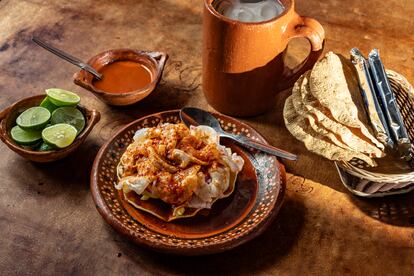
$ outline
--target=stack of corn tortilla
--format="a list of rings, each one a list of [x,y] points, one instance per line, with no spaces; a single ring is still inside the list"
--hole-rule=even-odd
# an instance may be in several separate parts
[[[380,158],[384,156],[384,145],[375,138],[369,126],[367,117],[360,91],[357,75],[351,62],[345,58],[329,51],[325,57],[315,64],[314,68],[303,75],[295,84],[291,95],[286,101],[283,114],[286,126],[293,136],[304,143],[307,149],[330,160],[339,161],[349,161],[355,158],[363,161],[370,166],[376,166],[375,158]]]

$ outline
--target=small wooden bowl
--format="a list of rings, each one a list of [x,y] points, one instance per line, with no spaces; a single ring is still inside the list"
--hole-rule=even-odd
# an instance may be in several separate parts
[[[111,93],[103,91],[95,87],[93,83],[94,78],[93,75],[84,70],[77,72],[74,76],[74,83],[92,92],[96,96],[104,102],[110,105],[120,106],[131,105],[145,98],[155,89],[161,78],[168,55],[161,52],[157,52],[141,51],[129,49],[117,49],[115,50],[109,50],[95,56],[88,61],[89,65],[99,72],[103,67],[115,61],[126,60],[134,61],[144,65],[149,69],[154,77],[153,81],[145,87],[141,89],[124,93]]]
[[[82,106],[78,106],[86,118],[86,123],[85,127],[81,133],[71,145],[63,149],[42,152],[26,149],[15,143],[10,136],[10,131],[12,127],[16,125],[16,118],[25,110],[31,107],[39,105],[46,95],[38,95],[23,99],[13,104],[1,112],[0,113],[0,139],[12,150],[24,158],[34,162],[38,162],[43,163],[55,161],[64,158],[74,151],[82,144],[93,128],[100,120],[100,113],[96,110],[90,110]]]

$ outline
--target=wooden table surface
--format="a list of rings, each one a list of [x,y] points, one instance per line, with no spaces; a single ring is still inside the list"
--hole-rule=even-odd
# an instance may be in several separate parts
[[[103,221],[96,210],[89,191],[89,176],[93,160],[100,146],[123,125],[144,115],[189,105],[211,110],[203,97],[201,83],[201,51],[202,1],[183,0],[59,1],[24,0],[19,1],[2,0],[0,6],[0,108],[4,108],[20,98],[43,93],[45,88],[60,87],[80,93],[83,104],[99,109],[103,115],[101,121],[81,149],[65,160],[45,165],[27,162],[0,143],[0,209],[0,275],[62,275],[66,274],[87,275],[131,274],[144,275],[212,274],[311,275],[343,274],[360,275],[414,275],[414,194],[381,199],[361,199],[353,196],[342,186],[332,163],[310,153],[288,133],[284,126],[281,113],[283,103],[289,91],[279,94],[273,110],[261,116],[244,120],[260,131],[272,144],[300,154],[299,162],[285,162],[289,174],[285,201],[279,216],[264,234],[255,240],[230,252],[206,257],[181,257],[165,255],[143,249],[128,242]],[[367,1],[351,0],[297,0],[297,9],[301,14],[313,17],[322,23],[326,31],[326,51],[330,50],[346,55],[352,47],[357,46],[365,53],[375,47],[380,49],[387,67],[401,73],[414,83],[414,19],[414,0]],[[30,42],[33,33],[84,60],[103,50],[123,47],[164,51],[171,55],[163,79],[157,91],[139,104],[126,108],[108,107],[89,93],[73,84],[72,76],[78,69],[60,60]],[[308,47],[302,40],[292,42],[289,61],[295,62],[305,55]]]

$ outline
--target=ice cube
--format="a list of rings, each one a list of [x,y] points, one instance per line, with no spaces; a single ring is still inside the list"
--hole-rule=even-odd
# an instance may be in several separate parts
[[[221,11],[223,15],[231,19],[236,19],[238,17],[239,9],[236,9],[235,6],[228,6],[230,7],[226,7]]]
[[[231,7],[228,7],[225,11],[224,15],[232,19],[244,22],[250,22],[254,19],[254,15],[250,9],[246,8],[246,6],[245,5],[238,2],[234,3]]]
[[[250,10],[245,8],[241,8],[239,11],[237,19],[242,22],[253,22],[255,19],[255,14]]]
[[[269,20],[278,16],[283,12],[284,8],[282,4],[278,1],[272,0],[267,0],[262,2],[260,14],[261,20],[264,21]]]
[[[240,21],[245,22],[259,22],[269,20],[279,15],[283,12],[284,8],[283,4],[280,3],[279,0],[265,0],[257,2],[246,1],[240,0],[224,0],[220,1],[214,1],[216,9],[222,14],[227,17],[231,19]]]

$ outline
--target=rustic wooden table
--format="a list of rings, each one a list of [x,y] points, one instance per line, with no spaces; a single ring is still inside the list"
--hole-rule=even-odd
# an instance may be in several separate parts
[[[0,198],[0,275],[78,274],[82,275],[137,274],[141,275],[160,274],[272,274],[300,275],[305,274],[413,275],[414,267],[414,194],[383,199],[367,200],[353,196],[342,186],[332,163],[310,153],[288,133],[284,126],[281,114],[283,103],[289,91],[279,95],[274,109],[265,115],[245,120],[261,132],[272,144],[300,154],[299,162],[285,162],[289,174],[285,202],[277,219],[261,237],[230,252],[212,256],[187,258],[158,254],[131,244],[106,224],[95,209],[89,190],[89,175],[92,163],[100,146],[123,125],[146,114],[190,105],[210,109],[203,96],[201,85],[201,51],[202,1],[181,0],[137,1],[52,1],[30,0],[23,1],[2,0],[0,7],[0,109],[23,97],[43,93],[45,88],[60,87],[78,92],[85,104],[101,111],[102,120],[78,152],[64,160],[48,165],[34,164],[21,158],[1,144],[0,173],[1,177]],[[414,83],[414,39],[412,33],[414,26],[414,2],[410,0],[391,0],[387,1],[297,0],[298,13],[316,18],[324,25],[327,36],[326,49],[347,55],[350,48],[357,46],[366,53],[375,46],[381,50],[386,66],[401,73]],[[77,69],[51,55],[29,41],[33,33],[83,59],[107,49],[124,47],[165,51],[171,55],[162,81],[158,90],[139,104],[124,109],[106,106],[89,93],[72,83],[72,75]],[[294,41],[289,55],[292,63],[304,56],[308,46],[302,41]]]

